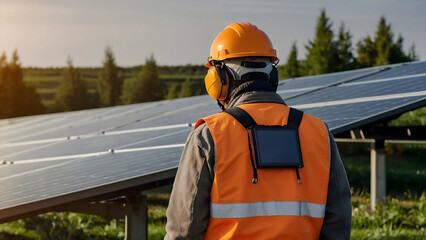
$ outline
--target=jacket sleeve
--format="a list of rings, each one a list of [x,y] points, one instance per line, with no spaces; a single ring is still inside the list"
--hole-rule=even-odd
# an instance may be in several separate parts
[[[331,159],[330,160],[330,173],[327,198],[326,209],[324,220],[320,235],[320,239],[350,239],[352,211],[351,202],[351,193],[345,169],[341,160],[337,146],[331,133],[329,131],[329,139]]]
[[[210,208],[210,194],[214,176],[214,143],[210,131],[205,123],[204,123],[191,132],[188,138],[184,149],[181,158],[171,194],[167,211],[166,235],[164,239],[170,240],[173,239],[203,239],[209,222]]]

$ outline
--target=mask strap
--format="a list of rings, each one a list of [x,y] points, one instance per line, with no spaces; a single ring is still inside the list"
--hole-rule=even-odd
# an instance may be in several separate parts
[[[223,112],[225,109],[224,105],[221,103],[219,99],[217,99],[217,103],[219,107],[220,107]]]

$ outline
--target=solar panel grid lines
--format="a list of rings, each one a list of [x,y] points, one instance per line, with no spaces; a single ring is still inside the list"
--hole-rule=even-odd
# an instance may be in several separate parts
[[[325,84],[341,79],[349,78],[354,76],[376,71],[384,67],[373,67],[371,68],[366,68],[340,72],[330,73],[320,75],[316,75],[300,77],[282,80],[279,82],[278,91],[284,90],[304,88],[307,87],[322,86]]]
[[[415,92],[399,93],[394,94],[384,95],[380,95],[368,97],[363,97],[355,98],[340,100],[328,101],[313,103],[294,105],[295,108],[302,108],[300,109],[311,108],[324,107],[334,105],[338,105],[347,104],[355,102],[358,103],[365,102],[380,101],[392,99],[402,98],[419,97],[424,96],[426,95],[426,91],[419,91]]]
[[[353,78],[357,76],[368,75],[369,73],[373,73],[384,69],[390,67],[388,66],[385,67],[381,66],[379,67],[367,68],[347,71],[341,72],[331,73],[320,75],[309,76],[290,79],[281,80],[278,87],[277,92],[280,94],[290,92],[294,92],[310,90],[316,88],[325,86],[331,83],[341,81],[344,79],[348,79]]]
[[[5,180],[21,176],[25,174],[29,174],[39,170],[47,168],[51,168],[58,164],[62,164],[65,162],[70,161],[75,159],[70,159],[68,160],[56,161],[54,165],[52,162],[45,162],[29,164],[7,165],[0,166],[0,183]]]
[[[403,81],[395,81],[391,80],[385,81],[375,82],[371,80],[367,81],[362,81],[363,84],[349,85],[337,85],[337,87],[331,87],[319,90],[307,95],[300,95],[294,102],[313,103],[340,100],[345,100],[366,97],[397,94],[415,94],[411,92],[418,92],[418,94],[422,95],[422,91],[426,90],[426,76],[413,75],[413,77],[404,76]],[[380,73],[374,76],[377,79],[382,79]],[[292,99],[288,99],[288,103],[292,102]],[[357,84],[357,81],[352,82]]]
[[[419,77],[425,77],[426,75],[426,73],[421,73],[423,74],[417,74],[409,75],[398,77],[385,78],[381,79],[371,80],[367,80],[360,82],[344,83],[338,86],[338,87],[342,87],[359,85],[377,83],[391,81],[407,79]]]
[[[295,96],[300,94],[300,92],[305,92],[323,88],[329,85],[339,84],[340,86],[344,82],[348,80],[352,81],[352,77],[355,81],[359,76],[366,75],[358,80],[362,81],[370,79],[368,75],[374,76],[374,73],[392,69],[397,71],[401,67],[407,68],[417,68],[421,73],[424,68],[426,64],[425,62],[411,62],[409,63],[402,63],[384,66],[380,66],[376,67],[353,70],[342,72],[332,73],[320,75],[288,79],[280,82],[277,93],[281,95],[285,98],[295,97]],[[404,71],[400,71],[401,75],[405,73]],[[411,69],[410,72],[414,72]]]
[[[25,175],[36,174],[41,171],[43,171],[47,169],[51,169],[55,168],[60,165],[68,164],[73,163],[71,162],[79,159],[77,158],[73,159],[67,159],[60,161],[57,162],[53,164],[48,162],[42,162],[42,164],[38,163],[32,164],[15,165],[3,166],[0,169],[1,176],[0,178],[0,182],[8,181],[8,180],[21,177]],[[19,168],[19,166],[28,166],[30,167],[26,168],[21,167],[21,171],[18,171],[14,174],[9,174],[10,170],[12,170],[16,168]]]
[[[166,126],[151,127],[145,128],[134,128],[136,129],[118,131],[104,132],[94,134],[90,133],[86,135],[57,138],[39,140],[27,141],[16,142],[6,143],[2,143],[0,146],[0,154],[4,155],[4,152],[1,151],[2,148],[7,148],[24,146],[25,147],[29,145],[41,145],[51,143],[59,142],[67,140],[83,139],[95,136],[104,135],[108,136],[110,135],[114,135],[134,133],[140,132],[155,131],[165,129],[172,129],[179,128],[192,127],[193,123],[187,123],[183,124],[178,124]]]
[[[57,177],[57,173],[52,171],[41,171],[33,175],[34,180],[40,188],[36,190],[43,192],[50,191],[62,191],[62,189],[54,188],[46,188],[45,185],[62,185],[67,188],[75,189],[77,184],[83,183],[87,186],[91,185],[93,181],[100,183],[100,184],[105,183],[106,180],[116,178],[120,178],[123,176],[113,175],[109,175],[106,173],[112,171],[123,174],[135,172],[141,172],[139,168],[129,168],[130,165],[134,167],[131,162],[132,159],[127,159],[131,154],[111,154],[104,157],[102,161],[105,164],[99,166],[99,158],[86,159],[85,161],[80,161],[78,165],[76,161],[71,164],[66,164],[62,166],[56,166],[55,170],[62,169],[62,170],[69,169],[75,171],[63,171],[61,177],[56,181],[49,181],[49,178]],[[29,193],[36,192],[28,185],[22,184],[21,189]],[[117,156],[124,160],[128,163],[124,165],[122,161],[118,161]],[[144,168],[145,172],[150,172],[153,168]],[[109,161],[114,157],[115,162]],[[74,178],[74,174],[80,177],[78,178]],[[16,192],[16,189],[8,189]],[[114,166],[114,170],[110,168]],[[7,192],[7,188],[3,189]],[[146,164],[145,167],[149,167]],[[50,168],[45,170],[51,170]],[[101,168],[104,171],[100,171]]]
[[[87,112],[93,112],[94,115],[100,110],[96,109],[94,110],[89,110],[70,112],[60,114],[60,113],[49,114],[29,117],[28,121],[22,121],[18,124],[12,124],[9,128],[5,130],[1,129],[2,133],[3,133],[1,137],[4,142],[4,138],[8,143],[15,140],[8,135],[12,135],[17,138],[16,141],[21,141],[16,137],[24,136],[35,135],[42,131],[46,128],[52,131],[49,127],[54,126],[57,128],[64,127],[68,120],[69,121],[74,122],[74,119],[78,119],[78,121],[85,121]],[[39,117],[41,120],[36,124],[31,121],[35,118]]]
[[[192,104],[189,106],[178,109],[175,108],[170,110],[168,109],[163,110],[168,114],[161,115],[154,118],[144,120],[133,124],[128,126],[124,126],[116,129],[117,131],[126,130],[130,130],[136,128],[142,128],[162,126],[166,125],[181,124],[187,124],[192,123],[198,120],[199,118],[213,114],[218,112],[219,110],[213,101],[209,100],[201,104]]]
[[[177,124],[162,126],[157,127],[139,128],[132,129],[128,130],[124,130],[112,131],[104,132],[104,135],[112,135],[125,134],[138,132],[153,131],[165,129],[169,129],[186,127],[190,127],[195,123],[187,123],[183,124]]]
[[[380,78],[388,78],[397,77],[398,79],[401,77],[419,74],[425,74],[426,62],[415,62],[413,63],[406,63],[390,68],[389,71],[384,72],[380,74]],[[377,77],[375,76],[371,76],[358,80],[358,82],[367,81],[369,81],[373,79],[377,79]]]
[[[284,100],[287,100],[299,97],[317,91],[335,86],[346,83],[350,82],[369,76],[388,70],[390,68],[380,68],[376,70],[371,72],[370,72],[359,74],[345,78],[344,79],[331,82],[321,86],[313,87],[309,88],[311,89],[305,88],[306,89],[305,91],[294,94],[287,96],[284,97]]]
[[[150,146],[157,143],[166,142],[170,139],[184,143],[187,136],[192,129],[192,127],[185,126],[187,127],[179,129],[165,129],[147,132],[139,132],[124,134],[93,136],[94,137],[76,139],[72,141],[63,141],[50,144],[41,145],[34,148],[29,148],[19,152],[12,152],[6,155],[5,151],[9,148],[0,148],[0,152],[3,160],[17,164],[21,161],[25,161],[29,160],[34,161],[50,161],[71,158],[74,156],[84,157],[88,154],[94,154],[97,152],[104,152],[109,150],[107,149],[122,149],[134,146],[140,147],[143,144]],[[172,136],[177,135],[177,137]]]
[[[400,106],[404,111],[413,110],[402,106],[406,104],[415,107],[419,107],[424,106],[424,99],[426,96],[426,62],[414,63],[398,65],[388,70],[353,81],[349,83],[345,83],[319,90],[305,96],[299,96],[299,98],[286,100],[287,104],[305,111],[324,120],[335,133],[339,131],[347,130],[347,126],[355,126],[352,121],[358,121],[362,117],[368,114],[384,116],[398,115],[400,113],[392,108]],[[361,122],[373,121],[377,118],[366,118]],[[348,125],[344,127],[346,122]],[[338,116],[343,115],[343,117]]]
[[[417,98],[395,99],[372,102],[354,103],[343,105],[338,105],[306,109],[306,111],[315,116],[324,116],[320,118],[326,122],[333,134],[337,134],[349,130],[363,126],[380,120],[399,115],[400,114],[426,105],[426,97],[417,97]],[[360,111],[358,107],[363,107],[365,110]]]
[[[115,148],[121,150],[131,147],[136,148],[148,147],[153,146],[161,146],[165,144],[171,145],[185,143],[187,137],[192,129],[193,128],[187,128],[181,130],[162,135],[157,137],[150,138],[149,140],[143,140],[132,142],[126,145],[118,146]]]
[[[142,151],[154,150],[158,149],[173,148],[183,148],[183,143],[178,145],[176,143],[172,146],[164,146],[148,147],[143,148],[145,149],[138,148],[140,149],[134,148],[136,149],[124,149],[120,150],[120,149],[114,151],[114,154],[121,153],[129,152]],[[35,177],[46,173],[40,173],[40,170],[44,170],[45,169],[40,169],[36,171],[30,171],[30,176],[31,176]],[[175,167],[176,167],[179,160],[180,154],[181,149],[177,154],[174,155],[174,159]],[[108,153],[104,153],[102,154],[98,154],[90,155],[86,156],[85,160],[87,160],[87,157],[96,156],[106,155]],[[161,166],[166,166],[172,162],[170,161],[167,162],[162,164],[156,165]],[[48,166],[46,169],[52,170],[58,166],[53,165],[55,166]],[[66,162],[58,165],[63,165],[63,164],[67,165],[71,163],[74,163],[76,161],[69,161],[71,162]],[[129,172],[134,168],[131,168],[127,170],[129,171],[124,171],[124,175],[129,174]],[[77,182],[74,182],[73,186],[80,186],[81,184]],[[185,137],[182,142],[183,142],[187,135],[188,135],[189,131],[187,130],[186,134],[185,132]],[[118,168],[114,168],[115,170],[115,175],[117,175]],[[26,174],[20,174],[19,178],[20,177],[22,177]],[[30,162],[26,165],[32,164],[35,162]],[[28,190],[22,191],[21,192],[32,191]],[[72,156],[75,157],[84,157],[82,156]],[[70,158],[70,159],[79,160],[79,159]],[[10,180],[10,176],[6,179]],[[48,196],[49,195],[43,194],[41,195],[46,196],[44,195]],[[20,200],[15,198],[15,201]],[[105,181],[108,178],[104,178]],[[1,171],[3,169],[0,169],[0,173]],[[140,166],[138,167],[142,167],[144,166]]]
[[[68,193],[75,191],[81,191],[102,185],[112,184],[116,181],[123,181],[144,175],[163,171],[177,166],[179,161],[179,157],[173,149],[156,149],[143,152],[149,157],[150,161],[141,161],[141,154],[133,152],[111,153],[101,157],[92,157],[85,159],[78,159],[61,164],[53,167],[40,170],[36,175],[27,175],[15,180],[24,183],[31,178],[32,185],[24,184],[16,184],[12,189],[12,186],[6,186],[2,191],[5,195],[1,196],[3,201],[0,204],[0,209],[12,202],[17,202],[19,198],[26,199],[30,197],[26,194],[22,195],[23,192],[30,193],[43,193],[39,195],[58,196],[55,194]],[[158,156],[159,159],[165,159],[158,164],[153,164],[156,160],[151,156]],[[45,198],[43,197],[38,197],[37,201]],[[57,179],[57,181],[50,181],[50,179]]]
[[[120,192],[124,189],[127,189],[141,186],[145,186],[144,184],[174,177],[176,171],[176,167],[165,167],[162,171],[156,172],[144,177],[133,178],[115,182],[111,184],[103,185],[96,187],[67,194],[63,194],[33,202],[33,201],[20,205],[4,208],[0,207],[0,223],[7,222],[24,216],[29,212],[43,213],[47,211],[40,211],[40,209],[48,209],[63,204],[67,204],[74,201],[82,200],[86,201],[89,199],[101,199],[98,197],[107,196],[111,196],[111,193]],[[148,190],[151,188],[143,188]]]
[[[109,149],[105,151],[86,153],[82,154],[68,155],[57,156],[41,158],[37,158],[22,160],[13,161],[11,164],[15,165],[26,164],[38,163],[47,162],[59,161],[66,160],[81,159],[85,158],[101,156],[112,153],[138,152],[141,151],[161,149],[176,148],[182,148],[184,147],[184,143],[181,143],[177,144],[160,145],[145,147],[129,148]]]
[[[28,128],[24,128],[18,125],[12,128],[13,134],[22,133],[19,138],[12,139],[8,139],[9,142],[16,141],[22,141],[22,139],[40,138],[39,136],[45,133],[54,133],[65,137],[70,136],[64,133],[66,133],[74,131],[80,127],[84,127],[86,125],[101,122],[99,121],[108,123],[110,121],[103,121],[109,119],[116,118],[120,118],[121,115],[129,114],[129,112],[136,112],[142,107],[138,105],[136,109],[134,105],[129,111],[129,106],[123,106],[121,112],[119,107],[115,107],[105,108],[79,111],[60,114],[45,115],[51,117],[42,123],[37,125],[37,131],[33,131],[34,129],[34,125],[30,125]],[[141,104],[143,108],[147,108],[153,104]],[[61,130],[64,134],[59,134]],[[52,129],[52,125],[55,126]],[[84,133],[88,133],[85,130]],[[78,135],[77,133],[72,135]]]
[[[83,118],[76,122],[68,114],[64,117],[56,120],[64,123],[62,124],[58,122],[54,124],[48,123],[38,126],[39,130],[35,131],[31,128],[26,131],[18,128],[14,130],[15,138],[11,138],[7,136],[1,135],[7,137],[7,142],[15,142],[30,141],[34,139],[51,139],[59,136],[63,137],[83,135],[94,134],[94,135],[109,131],[113,131],[116,129],[131,129],[134,123],[143,122],[147,122],[147,120],[151,120],[155,123],[155,119],[159,118],[167,119],[167,116],[178,110],[184,111],[186,108],[188,112],[193,108],[201,107],[209,102],[201,101],[201,106],[199,101],[189,104],[187,100],[179,103],[183,101],[169,100],[154,104],[150,104],[148,109],[142,109],[138,104],[131,106],[130,110],[123,114],[114,114],[114,117],[109,116],[109,121],[100,113],[100,117],[92,117],[88,116]],[[181,123],[190,123],[196,121],[197,118],[187,118]],[[168,108],[168,104],[177,102],[179,104],[172,109]],[[165,121],[165,125],[175,124],[176,122]],[[107,108],[106,107],[105,112],[111,112],[111,109]],[[129,119],[129,113],[133,112],[134,113]],[[151,124],[151,126],[159,126],[156,124]],[[50,125],[54,125],[53,129]],[[20,131],[20,135],[16,133]],[[128,108],[128,106],[122,106]],[[86,110],[90,112],[91,110]]]

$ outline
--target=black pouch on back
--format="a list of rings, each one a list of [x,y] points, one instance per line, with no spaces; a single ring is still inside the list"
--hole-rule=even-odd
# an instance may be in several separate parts
[[[257,168],[272,168],[276,167],[281,168],[299,168],[303,167],[303,162],[301,154],[298,131],[295,129],[287,128],[283,126],[255,126],[249,129],[250,139],[250,143],[253,150],[254,159],[255,159]]]
[[[300,182],[297,168],[303,168],[303,160],[301,152],[298,130],[301,120],[303,116],[303,112],[290,107],[290,111],[287,125],[283,126],[276,125],[272,126],[258,125],[248,113],[242,109],[237,107],[225,110],[225,112],[231,115],[243,125],[247,129],[249,141],[249,145],[254,175],[253,183],[257,182],[257,168],[295,168]]]

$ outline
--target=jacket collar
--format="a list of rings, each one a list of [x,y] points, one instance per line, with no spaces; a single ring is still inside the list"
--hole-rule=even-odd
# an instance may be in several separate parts
[[[251,92],[247,92],[235,97],[228,102],[227,108],[231,108],[239,105],[251,103],[259,103],[263,102],[274,103],[278,103],[286,105],[284,101],[281,97],[281,96],[274,92],[264,91],[255,91]]]

